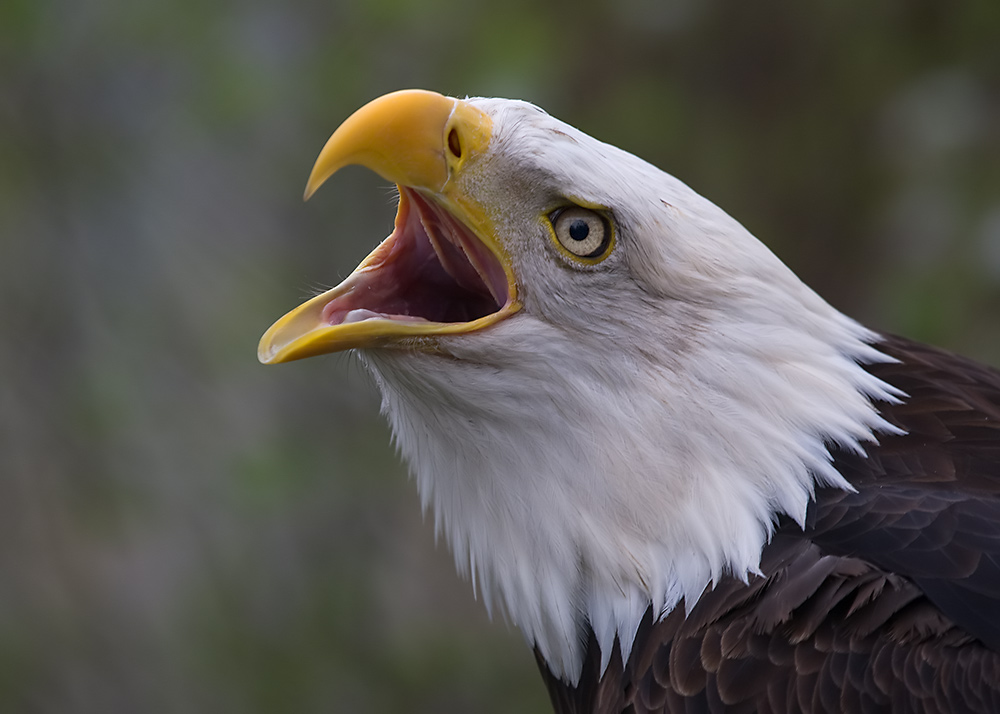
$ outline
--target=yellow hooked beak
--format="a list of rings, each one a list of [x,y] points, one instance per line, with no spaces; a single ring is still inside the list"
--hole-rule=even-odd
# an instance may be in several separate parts
[[[485,151],[491,139],[491,117],[469,103],[422,90],[404,90],[380,97],[355,112],[335,131],[319,155],[306,185],[306,200],[333,174],[347,165],[359,164],[398,184],[401,197],[394,231],[340,285],[310,300],[282,317],[264,333],[257,350],[261,363],[277,363],[352,348],[413,344],[423,338],[472,332],[498,322],[519,309],[511,263],[481,205],[457,188],[453,179],[468,162]]]

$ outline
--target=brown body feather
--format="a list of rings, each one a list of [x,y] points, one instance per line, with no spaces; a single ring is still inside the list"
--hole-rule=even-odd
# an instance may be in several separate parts
[[[870,372],[910,395],[900,405],[879,404],[883,416],[907,434],[883,437],[865,456],[835,451],[836,466],[858,492],[822,488],[809,508],[805,529],[783,518],[762,555],[762,575],[745,583],[728,577],[704,593],[687,615],[683,604],[657,624],[647,612],[627,663],[616,652],[602,677],[597,640],[589,633],[586,663],[578,686],[569,686],[552,675],[540,657],[539,664],[557,713],[727,712],[786,713],[797,712],[1000,712],[1000,372],[960,357],[899,338],[887,338],[879,347],[900,362],[869,366]]]

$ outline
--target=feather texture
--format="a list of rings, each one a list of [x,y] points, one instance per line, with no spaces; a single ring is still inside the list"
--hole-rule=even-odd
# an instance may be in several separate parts
[[[840,451],[835,463],[856,490],[821,489],[810,506],[804,529],[785,519],[762,555],[761,574],[746,584],[729,577],[705,592],[687,617],[680,608],[658,623],[647,612],[629,660],[615,659],[601,676],[596,641],[591,637],[581,687],[566,686],[539,661],[557,712],[884,712],[1000,712],[1000,648],[997,643],[1000,590],[1000,408],[1000,373],[968,360],[898,338],[887,338],[879,348],[899,361],[869,366],[874,375],[912,395],[904,404],[880,404],[884,417],[908,433],[885,438],[864,457]]]

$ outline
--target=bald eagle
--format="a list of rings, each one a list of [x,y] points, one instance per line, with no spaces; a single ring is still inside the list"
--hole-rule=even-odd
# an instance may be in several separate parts
[[[345,281],[280,318],[260,340],[259,359],[271,363],[352,349],[375,377],[392,430],[426,506],[488,609],[512,619],[533,648],[554,707],[558,712],[1000,712],[1000,372],[946,352],[867,329],[828,305],[735,220],[678,180],[629,153],[598,141],[525,102],[496,99],[455,99],[424,91],[400,91],[372,101],[346,120],[324,146],[307,184],[307,197],[342,166],[360,163],[399,186],[396,228]]]

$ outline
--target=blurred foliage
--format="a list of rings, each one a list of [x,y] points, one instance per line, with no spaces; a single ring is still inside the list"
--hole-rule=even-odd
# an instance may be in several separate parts
[[[737,216],[836,306],[875,327],[927,339],[1000,364],[1000,3],[920,0],[727,3],[713,0],[462,3],[451,0],[168,2],[6,0],[0,7],[0,639],[0,710],[25,712],[546,711],[546,698],[530,651],[516,632],[487,618],[431,533],[377,414],[377,397],[358,365],[345,356],[264,369],[254,360],[255,342],[268,323],[320,285],[336,283],[392,225],[392,196],[374,176],[348,170],[306,207],[299,198],[311,161],[336,124],[362,103],[389,90],[415,85],[453,94],[517,96],[669,170]]]

